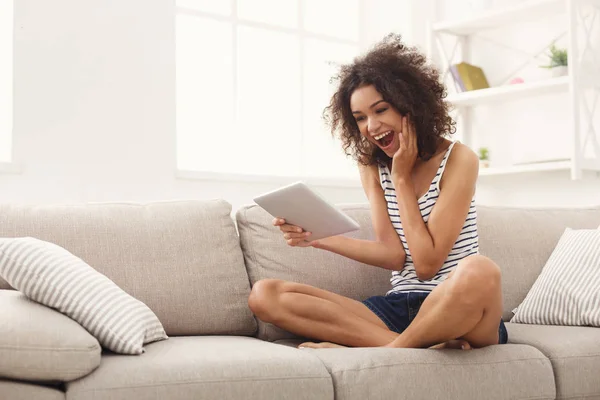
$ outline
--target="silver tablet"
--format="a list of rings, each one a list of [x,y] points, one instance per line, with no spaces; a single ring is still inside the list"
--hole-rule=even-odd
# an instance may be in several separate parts
[[[361,226],[355,221],[326,200],[303,182],[300,181],[258,196],[253,200],[272,216],[285,219],[286,223],[298,226],[311,233],[307,240],[314,240],[358,230]]]

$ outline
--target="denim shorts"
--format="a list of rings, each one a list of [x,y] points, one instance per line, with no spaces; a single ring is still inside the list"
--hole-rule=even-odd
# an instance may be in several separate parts
[[[393,293],[383,296],[371,296],[362,302],[385,323],[390,330],[398,333],[402,333],[414,319],[424,301],[430,292],[405,292],[401,293]],[[499,334],[499,344],[506,344],[508,340],[508,334],[504,323],[501,317],[499,324],[498,332]]]

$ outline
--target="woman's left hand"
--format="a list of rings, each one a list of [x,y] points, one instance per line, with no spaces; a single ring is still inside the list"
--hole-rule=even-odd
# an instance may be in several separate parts
[[[398,137],[400,145],[393,157],[391,174],[393,178],[397,179],[400,178],[405,179],[411,177],[413,168],[417,158],[418,152],[416,133],[414,125],[408,115],[403,117],[402,122],[402,133],[398,133]]]

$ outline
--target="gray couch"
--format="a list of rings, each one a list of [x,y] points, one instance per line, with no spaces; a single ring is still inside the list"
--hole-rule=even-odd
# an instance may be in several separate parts
[[[208,201],[179,201],[144,204],[96,204],[61,206],[0,205],[0,237],[32,236],[59,244],[84,260],[148,306],[158,315],[170,339],[146,345],[142,356],[118,355],[101,350],[97,341],[76,322],[51,309],[32,302],[0,280],[0,366],[0,400],[31,399],[123,399],[307,399],[363,400],[368,399],[600,399],[600,329],[588,327],[536,326],[507,323],[510,344],[469,351],[416,349],[353,348],[341,349],[296,349],[302,339],[255,319],[246,303],[252,284],[261,278],[277,278],[307,283],[357,299],[387,292],[390,271],[364,265],[322,250],[288,248],[268,214],[256,206],[245,207],[231,215],[231,205],[222,200]],[[479,207],[480,252],[497,261],[503,270],[504,318],[510,321],[511,311],[524,299],[565,228],[596,228],[600,223],[600,207],[584,209],[527,209]],[[341,205],[363,228],[352,236],[369,239],[373,236],[368,205]]]

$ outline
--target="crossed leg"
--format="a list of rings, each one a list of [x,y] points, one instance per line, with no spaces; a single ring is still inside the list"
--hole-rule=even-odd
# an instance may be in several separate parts
[[[471,348],[479,348],[498,343],[498,329],[503,310],[501,286],[501,273],[499,267],[487,257],[475,255],[461,260],[456,268],[445,281],[438,285],[424,301],[416,317],[405,331],[401,333],[389,347],[403,347],[418,348],[427,347],[457,339],[468,342]]]
[[[386,345],[394,340],[398,334],[389,330],[385,324],[370,309],[360,302],[340,295],[305,284],[273,279],[266,279],[256,282],[252,289],[248,302],[250,308],[259,319],[301,336],[355,347],[377,347]]]
[[[249,307],[259,319],[301,336],[313,338],[317,340],[355,347],[429,347],[459,339],[467,342],[473,347],[481,347],[498,343],[498,326],[502,311],[500,271],[497,265],[487,258],[479,255],[463,259],[449,278],[435,288],[425,301],[416,317],[408,328],[400,335],[392,331],[369,309],[361,302],[304,284],[272,279],[256,281],[248,300]],[[307,347],[327,347],[327,344],[318,345],[307,343]]]

